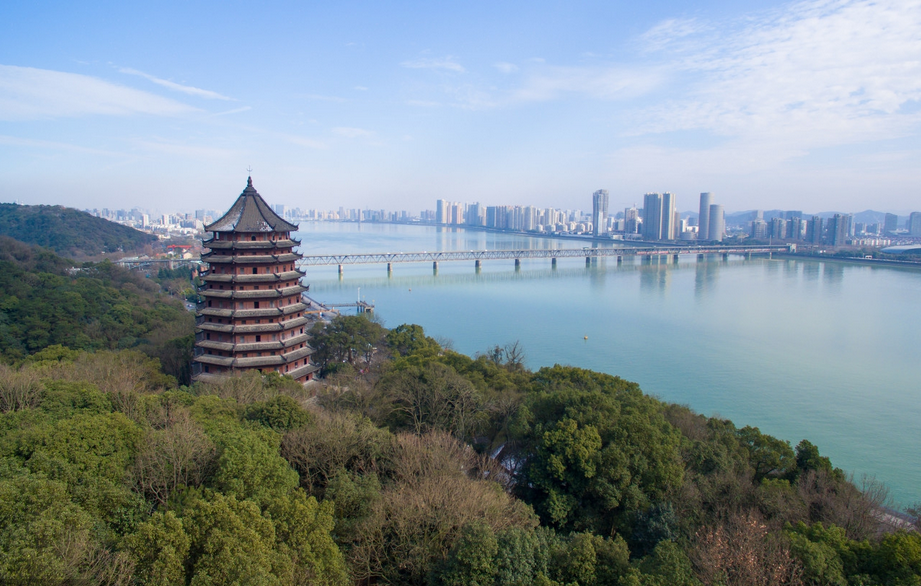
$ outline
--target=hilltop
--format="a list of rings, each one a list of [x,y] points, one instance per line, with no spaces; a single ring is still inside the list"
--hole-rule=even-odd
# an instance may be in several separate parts
[[[23,242],[48,248],[59,254],[74,258],[94,257],[104,253],[139,251],[158,241],[156,237],[125,226],[92,216],[88,213],[60,206],[0,204],[0,234]]]

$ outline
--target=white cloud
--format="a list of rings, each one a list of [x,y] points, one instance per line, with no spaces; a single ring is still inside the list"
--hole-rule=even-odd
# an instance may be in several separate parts
[[[368,91],[369,88],[368,88],[364,86],[356,86],[352,89],[354,89],[358,91]]]
[[[198,111],[187,105],[142,91],[115,84],[89,76],[34,68],[0,65],[0,120],[12,121],[95,115],[129,116],[139,114],[162,116],[176,116]]]
[[[29,139],[5,135],[0,135],[0,144],[51,150],[59,150],[89,154],[117,157],[125,157],[127,153],[121,152],[110,151],[66,143],[34,139]]]
[[[492,66],[499,71],[506,74],[513,73],[519,70],[517,65],[511,63],[503,62],[497,62]]]
[[[219,116],[230,115],[247,111],[252,110],[251,106],[246,106],[238,108],[216,113],[211,116]]]
[[[331,130],[334,134],[348,138],[352,138],[369,137],[375,134],[371,131],[359,128],[347,127],[336,127]]]
[[[443,58],[422,58],[414,60],[401,62],[401,66],[406,68],[419,69],[427,69],[451,71],[458,73],[463,73],[466,71],[464,67],[455,61],[452,56],[447,56]]]
[[[202,145],[195,145],[182,142],[159,140],[139,140],[134,142],[138,147],[144,150],[187,158],[202,159],[215,159],[239,157],[242,153],[236,150]]]
[[[906,136],[916,133],[921,115],[902,111],[903,106],[921,97],[921,4],[917,0],[817,0],[786,5],[783,9],[762,14],[741,23],[724,23],[720,26],[684,25],[669,20],[646,34],[677,76],[692,76],[695,80],[682,95],[637,113],[632,132],[639,134],[686,130],[704,130],[728,137],[765,155],[794,157],[813,148]],[[707,29],[709,33],[695,38],[696,31]]]
[[[156,77],[147,73],[130,68],[118,67],[117,70],[122,73],[138,76],[146,79],[156,84],[171,90],[207,99],[231,100],[233,99],[215,92],[194,87],[180,84]]]
[[[327,145],[321,141],[316,140],[303,137],[287,135],[276,135],[283,138],[289,142],[296,145],[319,150],[326,149]]]
[[[581,94],[598,99],[607,100],[629,98],[644,94],[652,90],[663,81],[662,73],[656,68],[633,68],[613,66],[609,67],[549,67],[541,68],[528,75],[523,85],[512,92],[511,101],[546,101],[560,98],[565,94]]]

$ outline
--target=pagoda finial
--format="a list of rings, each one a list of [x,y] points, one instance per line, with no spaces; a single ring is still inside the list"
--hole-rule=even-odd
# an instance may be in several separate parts
[[[251,176],[252,170],[253,170],[251,166],[248,166],[247,170],[248,174],[247,186],[250,187],[252,186],[252,181]]]

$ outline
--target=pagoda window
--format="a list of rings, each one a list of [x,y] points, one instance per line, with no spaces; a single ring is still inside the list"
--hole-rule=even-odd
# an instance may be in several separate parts
[[[208,307],[212,307],[212,302],[210,299],[208,302]]]
[[[261,306],[257,300],[255,303],[254,301],[254,308],[257,309]]]
[[[256,274],[258,273],[258,269],[255,267],[253,267],[252,270],[252,274]]]
[[[206,339],[209,340],[211,339],[211,334],[209,333],[206,334]]]
[[[256,241],[256,236],[254,235],[251,236],[251,241]]]
[[[261,335],[256,335],[255,337],[255,341],[257,342],[261,342]]]

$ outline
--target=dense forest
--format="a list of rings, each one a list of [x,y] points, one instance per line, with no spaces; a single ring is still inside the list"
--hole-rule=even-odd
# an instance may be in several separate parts
[[[0,236],[6,236],[26,243],[44,247],[71,258],[94,257],[104,253],[140,251],[158,241],[155,236],[73,209],[60,206],[0,204]]]
[[[77,350],[122,349],[135,348],[160,359],[165,371],[185,383],[189,381],[191,348],[193,341],[194,319],[179,301],[161,293],[159,285],[140,274],[122,269],[107,261],[96,263],[75,263],[46,250],[0,236],[0,357],[7,361],[20,360],[50,345],[61,345]]]
[[[387,329],[364,316],[344,316],[314,326],[312,342],[325,379],[305,387],[286,377],[254,373],[212,384],[188,382],[189,316],[178,302],[158,293],[156,282],[103,263],[75,266],[50,252],[3,239],[0,248],[0,583],[150,585],[209,584],[322,585],[370,584],[518,586],[665,585],[921,585],[921,536],[910,523],[885,518],[885,489],[872,481],[851,480],[806,439],[797,445],[645,395],[637,384],[609,375],[561,365],[528,370],[521,345],[497,346],[469,358],[432,339],[416,324]],[[163,274],[164,283],[184,275]]]

